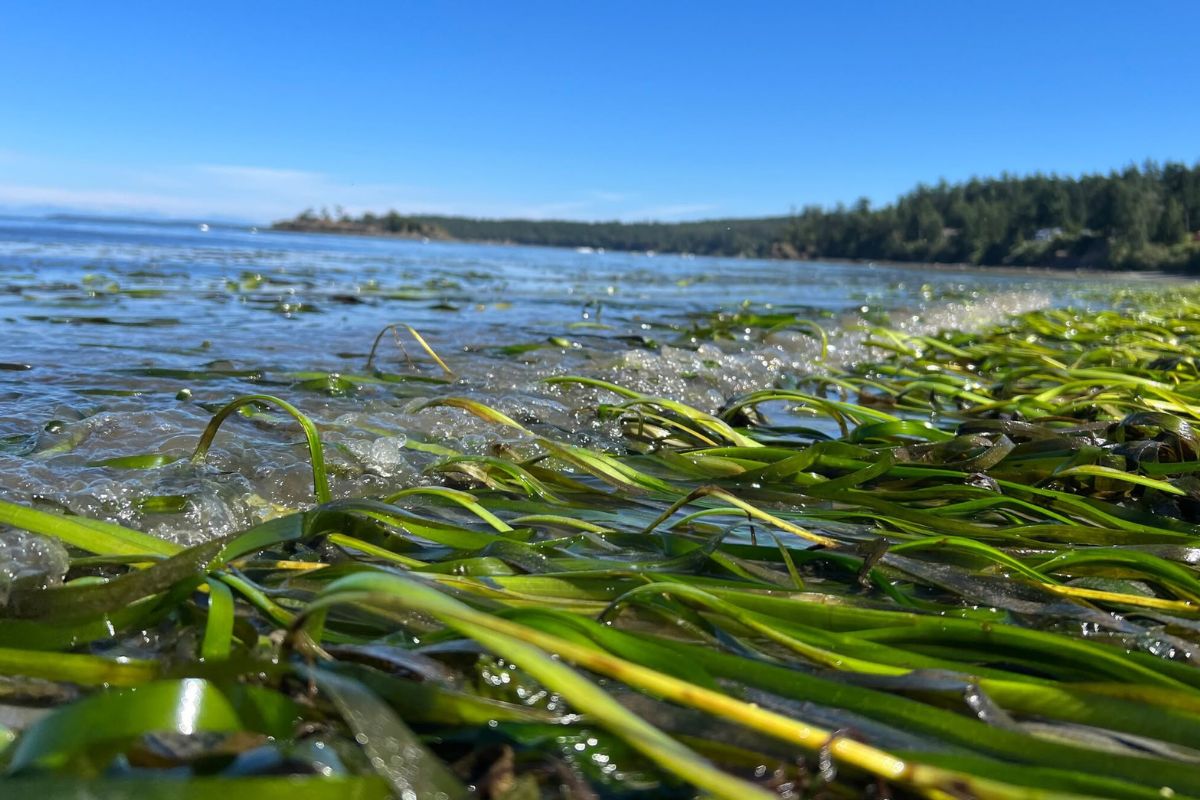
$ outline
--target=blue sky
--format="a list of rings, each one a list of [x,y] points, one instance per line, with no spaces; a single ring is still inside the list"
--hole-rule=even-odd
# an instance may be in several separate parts
[[[1000,173],[1102,171],[1147,159],[1200,160],[1200,2],[738,2],[242,2],[172,3],[0,3],[0,210],[74,210],[265,221],[315,207],[592,219],[670,219],[788,213],[789,208],[867,198],[884,203],[920,182]]]

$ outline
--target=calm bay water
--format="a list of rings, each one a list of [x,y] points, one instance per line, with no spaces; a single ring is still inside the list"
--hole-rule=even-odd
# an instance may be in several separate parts
[[[835,311],[866,305],[889,308],[921,303],[923,289],[937,294],[1034,289],[1060,292],[1068,285],[1058,277],[903,267],[764,261],[620,253],[582,253],[569,250],[265,232],[216,226],[204,233],[198,226],[0,218],[0,275],[6,286],[0,302],[9,354],[36,361],[59,360],[79,346],[119,349],[148,347],[156,363],[171,361],[167,340],[178,348],[210,341],[213,353],[229,358],[272,358],[293,366],[344,366],[323,356],[343,348],[361,347],[383,324],[402,320],[457,347],[562,332],[562,325],[583,319],[588,304],[602,304],[603,322],[629,333],[643,322],[681,322],[689,312],[706,312],[743,302]],[[74,369],[111,366],[118,356],[73,364]]]
[[[417,410],[426,399],[452,394],[473,396],[550,433],[596,447],[614,446],[616,436],[594,413],[604,393],[548,387],[540,379],[553,374],[586,374],[715,410],[729,397],[862,357],[862,326],[884,323],[918,332],[982,324],[1016,311],[1063,302],[1092,285],[1074,276],[885,266],[761,261],[259,232],[234,227],[0,218],[0,495],[132,525],[181,541],[198,541],[308,501],[311,489],[305,450],[293,423],[269,416],[231,422],[206,466],[185,460],[215,408],[241,394],[270,393],[292,401],[319,423],[329,451],[336,495],[378,494],[406,485],[439,481],[425,471],[438,460],[429,443],[472,454],[521,441],[455,409]],[[716,311],[753,310],[819,320],[831,333],[834,351],[822,365],[816,338],[792,329],[765,336],[735,328],[717,342],[702,334]],[[411,362],[387,335],[375,365],[391,378],[382,380],[364,364],[374,336],[389,322],[416,327],[455,372],[447,378],[406,334],[399,337]],[[115,457],[150,453],[180,460],[154,470],[99,463]]]

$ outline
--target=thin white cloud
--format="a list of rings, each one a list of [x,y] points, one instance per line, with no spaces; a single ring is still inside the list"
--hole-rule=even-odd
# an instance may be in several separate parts
[[[591,197],[602,202],[617,203],[630,199],[630,195],[626,193],[620,192],[595,190],[589,193]]]
[[[278,186],[283,183],[319,183],[325,178],[321,173],[301,170],[283,169],[255,166],[225,165],[198,165],[194,168],[202,172],[233,180],[257,184]]]
[[[486,214],[476,214],[472,216],[483,216],[543,220],[548,219],[563,219],[586,218],[590,217],[589,211],[595,209],[595,204],[588,201],[575,200],[527,205],[499,206],[496,211]]]
[[[144,214],[199,217],[214,216],[264,222],[293,215],[307,207],[341,206],[350,213],[391,208],[411,208],[417,204],[416,192],[408,187],[381,184],[365,185],[339,180],[322,173],[263,167],[223,165],[196,165],[148,171],[110,171],[86,176],[90,186],[76,186],[44,182],[0,182],[0,207],[73,210],[95,213]],[[95,183],[115,188],[94,188]]]
[[[511,202],[446,196],[443,192],[390,183],[361,183],[323,172],[258,165],[230,164],[196,164],[150,169],[50,161],[0,149],[0,163],[18,166],[0,178],[0,209],[31,212],[64,211],[105,214],[235,219],[261,223],[293,216],[307,208],[341,209],[353,216],[367,211],[459,215],[498,218],[605,220],[678,219],[702,214],[716,208],[706,204],[667,205],[626,211],[638,195],[610,190],[585,190],[565,199],[539,203]]]
[[[173,215],[190,215],[205,212],[205,205],[171,195],[129,191],[91,190],[44,186],[0,185],[0,206],[20,208],[46,208],[83,211],[97,213],[147,213]]]

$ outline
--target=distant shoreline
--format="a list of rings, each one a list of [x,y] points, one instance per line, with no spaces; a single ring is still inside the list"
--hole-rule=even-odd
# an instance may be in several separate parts
[[[488,219],[453,216],[363,213],[360,217],[307,210],[291,220],[276,222],[272,229],[332,233],[378,234],[445,240],[501,242],[614,250],[806,260],[824,259],[910,263],[936,263],[1128,271],[1160,271],[1200,275],[1200,165],[1148,163],[1116,172],[1069,177],[1039,174],[920,185],[887,206],[875,207],[866,199],[833,208],[809,207],[786,216],[714,219],[679,222],[585,222],[569,220]]]
[[[1153,281],[1167,279],[1189,282],[1196,280],[1194,276],[1158,269],[1142,269],[1136,270],[1063,265],[1031,264],[1026,265],[978,264],[966,262],[906,261],[890,259],[866,259],[828,256],[794,257],[776,256],[716,255],[669,251],[651,251],[654,255],[673,256],[696,256],[706,258],[789,261],[799,263],[815,263],[875,266],[916,270],[922,268],[941,272],[958,271],[966,272],[983,271],[1008,275],[1034,274],[1055,276],[1065,280],[1073,276],[1082,275],[1125,280],[1140,280]],[[588,245],[539,244],[505,240],[464,239],[447,236],[425,237],[415,234],[338,228],[280,226],[276,223],[269,227],[272,232],[331,235],[450,244],[461,244],[577,250]],[[643,254],[648,251],[600,248],[596,252]]]

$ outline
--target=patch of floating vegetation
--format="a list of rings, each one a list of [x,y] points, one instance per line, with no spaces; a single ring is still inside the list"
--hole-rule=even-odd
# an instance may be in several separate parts
[[[492,426],[449,410],[412,411],[433,397],[460,391],[541,431],[580,445],[617,453],[624,445],[619,426],[592,413],[607,392],[575,388],[569,392],[543,382],[546,377],[582,371],[645,392],[667,395],[712,412],[728,397],[773,385],[792,385],[799,377],[867,357],[864,340],[882,320],[877,312],[870,322],[861,309],[808,322],[793,311],[744,305],[731,310],[655,323],[643,337],[587,332],[569,326],[534,346],[467,348],[454,360],[458,375],[432,360],[431,347],[402,326],[382,329],[373,347],[345,355],[343,371],[299,370],[213,358],[206,348],[165,353],[161,347],[139,348],[157,354],[151,365],[133,366],[123,355],[104,373],[74,380],[57,405],[14,409],[8,448],[0,444],[0,459],[12,454],[0,472],[0,489],[15,497],[39,498],[69,512],[134,526],[185,544],[225,534],[305,501],[308,489],[303,448],[286,434],[286,422],[266,411],[240,410],[250,423],[218,443],[207,470],[180,463],[170,470],[147,472],[117,466],[148,452],[182,458],[212,413],[234,394],[258,391],[286,393],[325,428],[334,496],[351,497],[384,493],[418,483],[441,483],[438,444],[477,457],[495,448],[519,447],[525,437],[514,431],[498,439]],[[938,295],[894,323],[904,331],[932,331],[947,320],[976,325],[1003,313],[1048,303],[1045,291],[1017,291],[939,301]],[[179,514],[148,513],[143,497],[189,497]],[[40,413],[51,418],[43,431],[29,431],[28,419]],[[33,402],[50,395],[44,382],[25,390]],[[180,362],[179,366],[159,366],[163,357]]]
[[[611,380],[639,391],[673,397],[713,412],[730,397],[784,381],[796,381],[815,372],[842,368],[872,358],[872,348],[865,345],[875,331],[886,329],[904,335],[930,335],[947,328],[975,329],[992,324],[1013,314],[1049,306],[1052,298],[1046,291],[1019,290],[957,299],[943,298],[920,309],[875,311],[868,305],[838,315],[828,311],[821,320],[804,319],[788,309],[758,308],[747,305],[732,311],[695,316],[661,347],[626,350],[606,376]]]
[[[189,380],[199,396],[167,391],[158,410],[66,414],[43,431],[0,438],[4,458],[25,466],[0,505],[3,613],[0,617],[0,787],[14,796],[211,797],[232,792],[268,798],[800,797],[1200,797],[1200,546],[1200,291],[1125,291],[1086,311],[1052,308],[1031,294],[944,306],[940,316],[817,320],[753,306],[647,330],[642,342],[564,343],[485,356],[482,372],[442,358],[410,328],[413,353],[434,363],[393,373],[368,363],[359,378],[262,372],[254,381],[318,403],[314,414],[261,391],[221,403],[192,376],[144,375],[149,382]],[[63,493],[46,490],[64,473],[83,483]],[[517,389],[544,378],[544,392]]]

